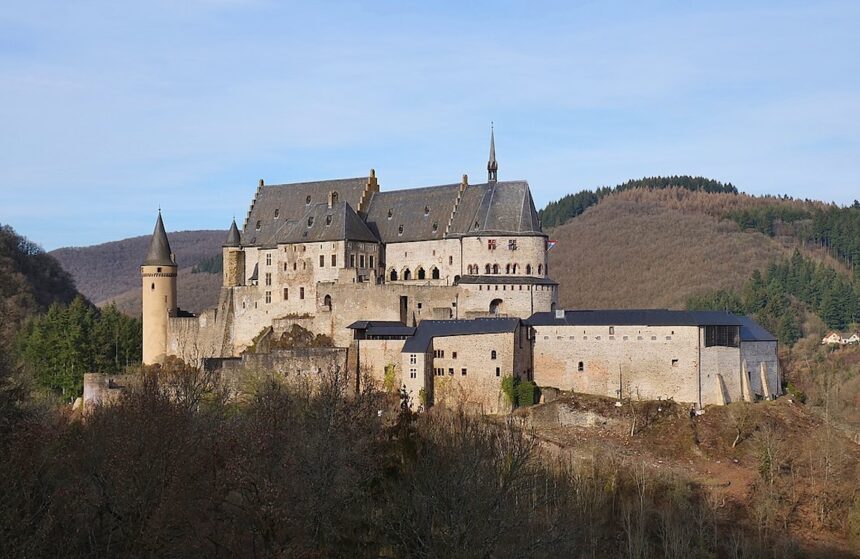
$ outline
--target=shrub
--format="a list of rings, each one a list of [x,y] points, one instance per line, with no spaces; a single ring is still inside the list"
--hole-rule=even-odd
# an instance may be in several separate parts
[[[393,393],[397,390],[395,375],[395,365],[392,363],[387,363],[384,370],[383,387],[384,391],[388,393]]]
[[[508,403],[513,406],[516,406],[518,401],[518,388],[519,380],[517,377],[509,376],[504,376],[501,381],[501,388],[505,396]]]
[[[518,404],[521,406],[528,406],[533,405],[536,401],[538,390],[537,385],[532,381],[525,381],[519,383],[517,390],[518,400]]]

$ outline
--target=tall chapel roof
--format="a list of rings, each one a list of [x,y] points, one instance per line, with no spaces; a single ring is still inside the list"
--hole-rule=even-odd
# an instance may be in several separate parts
[[[174,266],[176,265],[172,257],[172,253],[163,222],[160,210],[158,216],[145,260],[143,266]]]

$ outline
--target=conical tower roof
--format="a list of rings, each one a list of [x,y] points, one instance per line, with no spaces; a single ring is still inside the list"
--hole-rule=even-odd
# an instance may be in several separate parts
[[[146,258],[143,265],[148,266],[174,266],[176,265],[172,258],[171,250],[161,215],[160,209],[158,216],[150,243]]]
[[[241,244],[241,240],[240,233],[237,226],[235,219],[233,219],[224,247],[239,247]]]

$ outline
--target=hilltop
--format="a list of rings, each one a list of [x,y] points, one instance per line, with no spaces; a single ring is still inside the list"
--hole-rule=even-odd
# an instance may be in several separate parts
[[[559,306],[573,308],[634,308],[653,307],[684,308],[689,297],[718,289],[740,289],[755,270],[764,270],[770,263],[790,256],[795,249],[842,272],[848,269],[838,260],[811,244],[799,242],[788,225],[777,226],[773,236],[751,228],[744,228],[728,216],[763,208],[777,207],[786,211],[825,207],[821,203],[796,201],[729,193],[714,193],[676,188],[660,189],[632,189],[608,194],[581,214],[548,231],[549,235],[560,242],[549,254],[550,275],[555,278],[564,278],[559,289]]]
[[[57,249],[50,253],[74,279],[81,293],[100,306],[115,301],[121,311],[137,316],[140,312],[140,283],[139,266],[147,250],[150,236],[146,235],[85,247],[69,247]],[[220,274],[191,274],[192,268],[200,262],[220,253],[226,231],[216,230],[179,231],[168,235],[179,266],[179,304],[182,308],[195,312],[213,306],[217,300],[217,292],[220,285]]]

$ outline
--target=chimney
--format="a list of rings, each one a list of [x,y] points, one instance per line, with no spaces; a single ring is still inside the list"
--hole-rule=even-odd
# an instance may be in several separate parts
[[[463,174],[460,187],[460,193],[462,193],[468,186],[468,176],[467,174]]]
[[[563,309],[556,309],[555,312],[555,318],[561,320],[565,319],[565,310]]]
[[[264,185],[264,181],[261,177],[261,179],[259,179],[259,188],[262,188]]]

